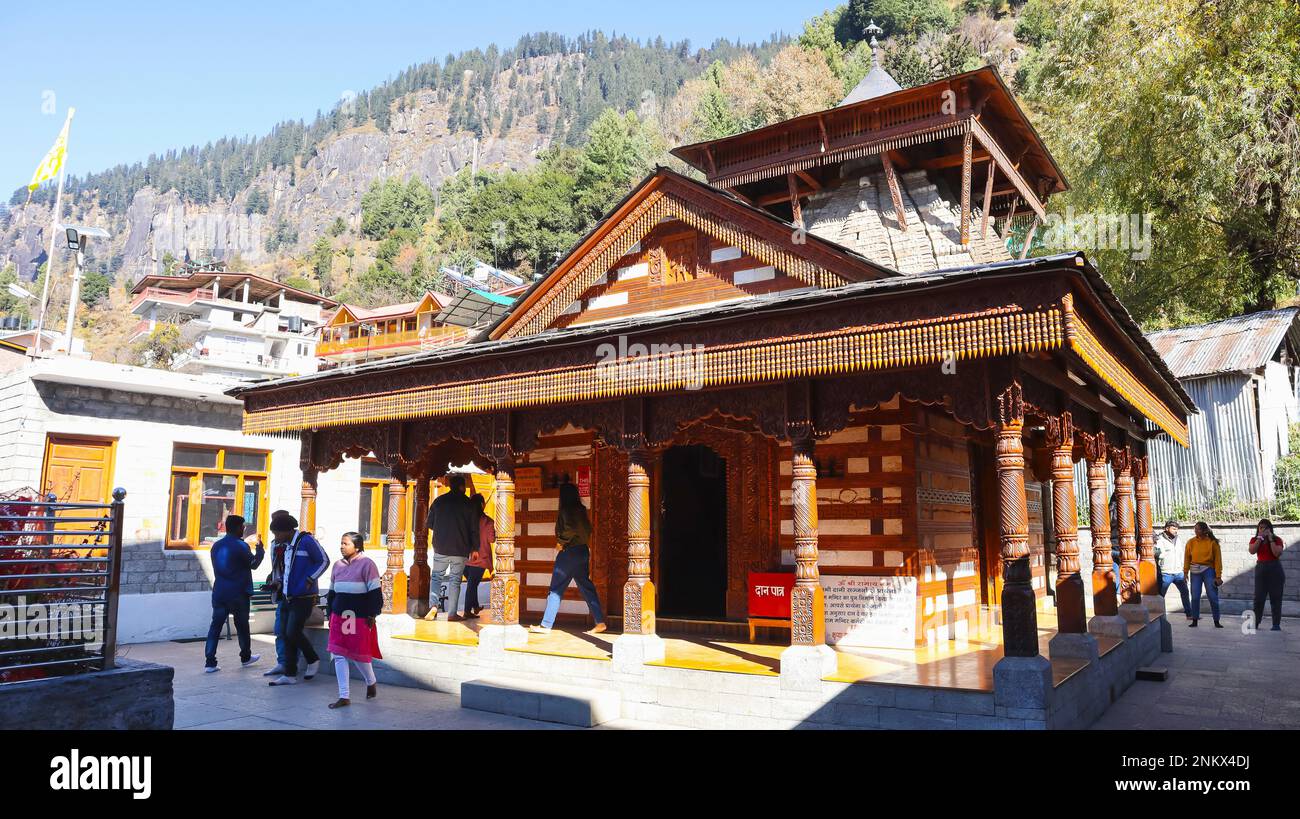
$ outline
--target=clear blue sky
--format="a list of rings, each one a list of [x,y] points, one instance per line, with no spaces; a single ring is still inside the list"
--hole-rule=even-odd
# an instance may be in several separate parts
[[[5,2],[0,12],[0,199],[26,182],[57,134],[69,106],[76,107],[69,148],[68,174],[83,174],[146,158],[150,153],[207,142],[225,135],[259,135],[284,118],[312,119],[318,109],[329,110],[345,91],[369,89],[407,66],[476,47],[513,45],[521,34],[554,30],[571,37],[593,28],[644,39],[689,40],[697,48],[721,37],[757,42],[776,32],[798,34],[804,20],[836,4],[834,0],[657,0],[650,2],[563,0],[475,0],[471,2],[391,2],[384,0],[298,2],[228,0],[220,3],[170,2]],[[51,94],[56,113],[47,113]]]

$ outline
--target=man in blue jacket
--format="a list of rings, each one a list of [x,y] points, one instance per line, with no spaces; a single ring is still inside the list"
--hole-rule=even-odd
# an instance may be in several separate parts
[[[243,538],[245,522],[241,516],[231,515],[225,519],[225,535],[214,543],[210,551],[214,576],[211,601],[213,612],[205,648],[205,671],[210,674],[219,670],[216,652],[222,629],[232,614],[239,644],[241,664],[245,667],[255,664],[261,656],[251,654],[249,619],[250,611],[250,599],[253,592],[252,571],[260,565],[265,555],[260,540],[255,556]]]
[[[310,533],[298,531],[298,522],[289,512],[281,510],[273,513],[269,527],[276,544],[285,544],[282,589],[286,610],[284,629],[285,654],[283,675],[268,684],[272,686],[297,684],[299,652],[307,663],[303,675],[305,680],[312,680],[319,667],[319,657],[304,633],[305,626],[319,597],[318,579],[330,567],[330,560],[324,550]]]

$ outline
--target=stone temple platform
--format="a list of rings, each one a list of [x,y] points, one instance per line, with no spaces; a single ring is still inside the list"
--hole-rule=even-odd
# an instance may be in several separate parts
[[[381,682],[461,695],[463,683],[483,682],[472,699],[481,702],[484,688],[495,691],[513,680],[519,691],[575,688],[617,693],[617,700],[600,697],[600,711],[625,719],[715,729],[812,728],[991,729],[1072,729],[1090,727],[1135,680],[1137,669],[1157,661],[1167,629],[1163,613],[1127,625],[1126,636],[1099,636],[1068,656],[1047,660],[1056,633],[1054,616],[1049,609],[1038,614],[1041,658],[1005,658],[992,612],[969,639],[913,649],[835,649],[835,669],[818,680],[795,685],[779,673],[783,645],[692,637],[663,637],[663,658],[641,663],[614,662],[615,632],[589,636],[578,629],[558,629],[544,636],[515,633],[513,640],[479,639],[485,623],[423,622],[399,614],[378,618],[383,659],[375,664]],[[327,636],[323,629],[314,629],[312,640],[323,652]]]

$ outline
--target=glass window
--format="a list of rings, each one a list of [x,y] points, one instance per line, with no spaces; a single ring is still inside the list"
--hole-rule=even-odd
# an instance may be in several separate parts
[[[374,461],[363,461],[361,467],[361,477],[366,480],[381,480],[386,481],[391,478],[391,470],[386,466]]]
[[[174,448],[172,466],[179,466],[216,469],[219,450],[213,449],[204,449],[178,446]]]
[[[362,484],[361,491],[359,495],[358,522],[357,531],[366,537],[367,545],[369,545],[372,522],[372,511],[373,499],[370,485]]]
[[[227,451],[225,456],[224,467],[227,471],[245,471],[266,472],[267,454],[261,452]]]
[[[209,544],[224,535],[224,521],[227,516],[235,513],[239,480],[236,475],[209,475],[202,478],[203,493],[201,501],[199,528],[200,543]]]
[[[190,483],[193,476],[185,475],[173,475],[172,482],[172,499],[169,517],[169,541],[180,541],[186,538],[188,526],[190,503]]]
[[[249,531],[260,531],[266,522],[268,453],[177,445],[174,449],[173,462],[178,468],[172,471],[168,515],[168,545],[175,547],[208,546],[224,535],[224,519],[231,514],[241,515],[249,523]]]

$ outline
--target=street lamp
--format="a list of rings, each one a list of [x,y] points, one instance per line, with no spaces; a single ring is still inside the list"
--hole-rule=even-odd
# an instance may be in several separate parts
[[[66,352],[71,353],[73,346],[73,331],[82,277],[82,269],[84,262],[84,252],[90,238],[103,239],[109,238],[109,233],[102,228],[73,225],[64,225],[67,248],[75,252],[75,263],[64,335],[64,344]]]

